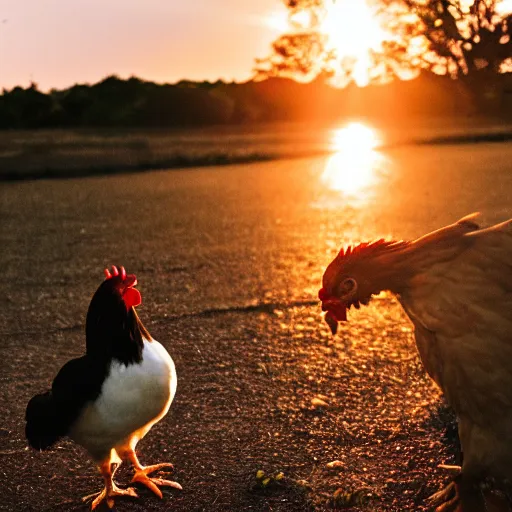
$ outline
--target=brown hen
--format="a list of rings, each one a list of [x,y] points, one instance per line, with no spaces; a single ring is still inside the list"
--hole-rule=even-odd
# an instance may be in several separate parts
[[[367,303],[374,295],[386,289],[394,293],[414,325],[416,342],[421,360],[428,373],[442,390],[456,413],[463,458],[462,472],[450,486],[434,498],[444,503],[435,510],[443,511],[454,510],[510,510],[510,494],[506,491],[512,479],[512,220],[481,230],[475,220],[478,214],[472,214],[455,223],[412,241],[378,241],[342,250],[325,270],[322,288],[319,293],[326,319],[334,334],[339,321],[345,321],[347,310]],[[497,482],[504,491],[500,493],[484,491],[481,482]],[[453,488],[456,492],[453,498],[450,493]]]

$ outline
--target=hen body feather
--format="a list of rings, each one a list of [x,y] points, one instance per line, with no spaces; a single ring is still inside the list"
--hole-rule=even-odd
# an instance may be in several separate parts
[[[367,303],[371,296],[383,290],[389,290],[395,294],[414,325],[416,342],[421,359],[428,373],[440,387],[457,415],[463,455],[463,474],[478,480],[489,475],[512,483],[512,219],[482,230],[477,223],[477,214],[472,214],[455,223],[410,242],[376,242],[341,251],[326,269],[320,295],[330,323],[336,328],[337,321],[346,319],[345,309]]]

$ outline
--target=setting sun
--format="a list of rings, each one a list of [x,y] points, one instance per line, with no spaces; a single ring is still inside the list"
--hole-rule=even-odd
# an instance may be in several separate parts
[[[343,70],[350,69],[350,76],[358,86],[366,86],[370,80],[370,72],[373,65],[370,52],[380,50],[383,41],[389,38],[389,34],[382,28],[375,13],[366,0],[324,0],[322,13],[317,20],[310,9],[300,9],[287,16],[283,11],[276,12],[268,18],[267,24],[285,33],[291,29],[300,32],[304,30],[317,30],[328,38],[326,49],[335,53],[336,59],[331,63],[333,74],[333,84],[337,86],[346,86],[346,75]]]
[[[353,77],[358,86],[366,86],[369,81],[369,72],[372,65],[370,52],[379,48],[387,35],[380,25],[373,11],[365,0],[330,0],[326,5],[326,16],[320,27],[321,31],[329,37],[329,47],[335,51],[338,57],[338,63],[343,65],[345,60],[352,60]],[[342,75],[340,72],[335,75]]]

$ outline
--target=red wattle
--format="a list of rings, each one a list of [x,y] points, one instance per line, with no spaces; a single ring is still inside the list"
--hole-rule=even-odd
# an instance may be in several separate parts
[[[140,292],[137,289],[129,287],[131,288],[127,288],[122,297],[127,309],[140,305],[142,301]]]

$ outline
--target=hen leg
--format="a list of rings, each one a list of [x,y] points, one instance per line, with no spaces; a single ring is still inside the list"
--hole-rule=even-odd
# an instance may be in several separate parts
[[[450,484],[440,491],[431,496],[429,499],[434,506],[438,505],[434,512],[506,512],[512,510],[506,497],[495,494],[481,482],[463,475],[459,473]],[[444,466],[444,469],[454,470],[457,466]]]
[[[132,449],[127,452],[126,454],[132,463],[135,469],[135,473],[132,479],[132,482],[139,482],[146,486],[160,498],[162,498],[162,493],[158,486],[160,485],[173,487],[182,491],[182,486],[176,482],[159,478],[151,478],[147,475],[162,468],[168,468],[173,469],[173,465],[170,463],[163,463],[147,466],[142,466],[139,461],[134,450]]]
[[[113,475],[117,467],[116,463],[111,464],[110,457],[99,465],[100,472],[104,479],[105,487],[101,492],[90,495],[83,498],[83,501],[87,501],[93,497],[96,496],[91,505],[91,510],[95,510],[104,499],[108,507],[112,509],[114,505],[114,497],[119,496],[125,496],[138,497],[138,496],[133,488],[121,489],[113,482]]]

